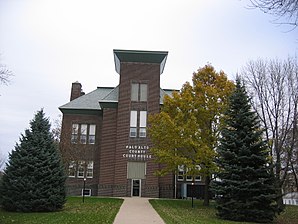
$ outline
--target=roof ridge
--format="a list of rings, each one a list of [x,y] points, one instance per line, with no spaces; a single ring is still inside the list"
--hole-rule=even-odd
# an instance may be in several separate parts
[[[114,89],[116,87],[109,87],[97,86],[97,89]]]

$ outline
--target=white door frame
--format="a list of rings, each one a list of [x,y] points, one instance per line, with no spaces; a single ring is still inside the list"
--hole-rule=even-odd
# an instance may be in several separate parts
[[[141,183],[142,183],[141,179],[132,179],[131,184],[131,197],[141,197]],[[139,196],[133,196],[133,186],[134,188],[133,183],[135,180],[139,180]]]

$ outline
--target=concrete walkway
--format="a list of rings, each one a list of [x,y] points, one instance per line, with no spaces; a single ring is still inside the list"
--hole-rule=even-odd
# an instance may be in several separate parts
[[[128,198],[124,198],[123,197],[124,201],[114,221],[114,224],[165,224],[158,214],[153,208],[149,202],[147,198],[133,197],[129,198],[128,196]]]

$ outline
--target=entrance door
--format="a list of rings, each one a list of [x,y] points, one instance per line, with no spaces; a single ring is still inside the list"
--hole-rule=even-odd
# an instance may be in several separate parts
[[[140,197],[141,195],[141,179],[133,179],[132,182],[132,196],[135,197]]]

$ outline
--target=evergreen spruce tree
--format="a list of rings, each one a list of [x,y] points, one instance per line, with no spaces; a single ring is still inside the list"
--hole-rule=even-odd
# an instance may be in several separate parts
[[[269,222],[273,220],[277,211],[277,206],[275,202],[276,194],[276,190],[274,182],[274,177],[268,164],[268,151],[265,143],[262,139],[263,132],[260,128],[259,121],[256,113],[252,110],[246,90],[239,79],[237,79],[236,88],[235,92],[231,95],[229,107],[226,113],[225,122],[222,132],[222,135],[218,149],[218,158],[217,163],[221,171],[218,176],[219,180],[213,183],[213,188],[214,192],[217,196],[217,206],[218,216],[224,219],[239,221],[262,222]]]
[[[34,118],[30,123],[30,129],[25,130],[25,134],[21,136],[19,144],[16,144],[15,148],[9,156],[9,160],[2,179],[0,187],[2,207],[6,210],[11,211],[36,212],[45,211],[55,211],[61,209],[65,202],[65,181],[64,168],[61,162],[60,156],[54,142],[52,134],[50,132],[50,124],[48,120],[45,116],[43,110],[41,110],[36,113]]]

